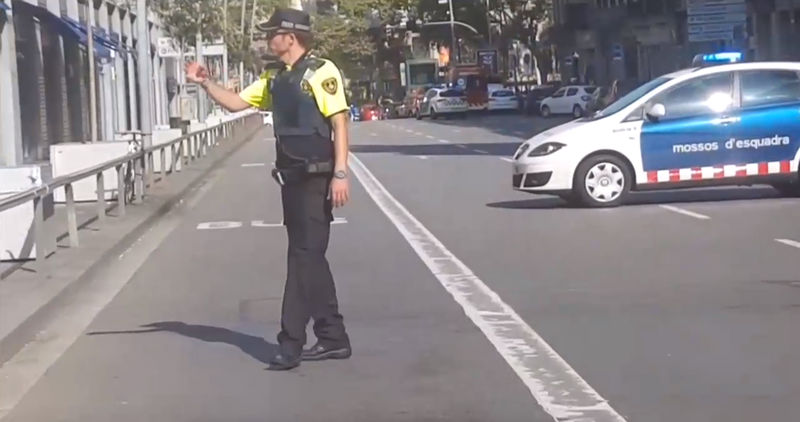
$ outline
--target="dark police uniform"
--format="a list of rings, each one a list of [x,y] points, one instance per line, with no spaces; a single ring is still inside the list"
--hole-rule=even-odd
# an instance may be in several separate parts
[[[349,110],[346,99],[340,70],[331,62],[308,53],[291,66],[264,74],[261,79],[239,93],[242,99],[257,108],[272,108],[276,141],[276,170],[272,173],[281,185],[284,220],[288,235],[288,269],[282,309],[282,329],[278,337],[282,354],[291,359],[299,356],[306,341],[306,325],[312,317],[314,321],[314,331],[320,344],[328,348],[350,348],[349,341],[338,306],[334,281],[325,255],[329,240],[330,224],[333,220],[329,188],[333,172],[334,154],[330,116]],[[284,22],[283,28],[290,26]]]

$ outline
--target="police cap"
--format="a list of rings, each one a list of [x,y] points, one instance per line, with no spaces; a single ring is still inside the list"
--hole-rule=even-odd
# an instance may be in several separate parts
[[[310,17],[308,13],[296,9],[288,8],[277,8],[268,21],[257,24],[257,29],[264,32],[273,33],[283,30],[289,32],[310,32],[311,28]]]

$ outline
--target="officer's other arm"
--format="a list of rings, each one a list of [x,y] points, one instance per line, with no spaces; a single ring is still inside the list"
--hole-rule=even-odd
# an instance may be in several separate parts
[[[330,119],[333,130],[335,158],[334,171],[342,171],[347,172],[348,166],[349,141],[347,113],[341,112],[340,113],[333,115]]]

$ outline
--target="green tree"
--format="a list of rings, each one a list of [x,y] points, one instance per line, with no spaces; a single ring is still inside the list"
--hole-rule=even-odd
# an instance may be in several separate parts
[[[195,45],[195,38],[198,33],[206,40],[217,38],[222,35],[222,26],[223,0],[155,0],[154,6],[161,19],[163,27],[168,34],[182,44]]]

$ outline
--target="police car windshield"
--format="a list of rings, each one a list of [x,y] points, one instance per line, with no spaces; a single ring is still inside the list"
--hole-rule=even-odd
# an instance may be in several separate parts
[[[671,80],[673,78],[667,76],[663,76],[652,80],[640,86],[614,102],[604,109],[597,111],[594,115],[589,118],[592,120],[606,117],[616,113],[627,107],[647,93],[661,85]]]

